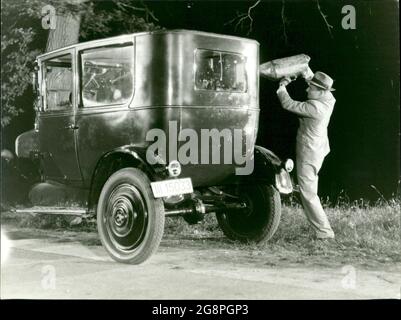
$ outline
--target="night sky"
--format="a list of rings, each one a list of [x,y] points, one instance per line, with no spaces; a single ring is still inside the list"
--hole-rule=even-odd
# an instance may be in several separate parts
[[[263,1],[251,12],[254,20],[252,32],[248,34],[248,20],[242,29],[226,23],[236,16],[236,11],[245,12],[254,1],[165,1],[161,2],[151,1],[148,5],[159,19],[159,24],[168,29],[191,29],[247,37],[257,40],[260,44],[260,63],[273,59],[304,53],[311,57],[310,67],[314,71],[323,71],[335,79],[335,96],[337,100],[329,128],[331,151],[320,172],[320,196],[328,196],[334,201],[343,190],[351,199],[365,198],[373,200],[379,196],[371,186],[375,186],[384,196],[389,197],[398,190],[400,155],[399,134],[399,10],[397,1],[320,1],[320,6],[333,28],[331,37],[314,1],[285,1],[284,13],[287,20],[286,26],[287,42],[284,35],[282,16],[282,1]],[[262,78],[260,84],[260,104],[261,108],[258,143],[270,149],[282,158],[295,157],[295,139],[298,122],[296,116],[282,110],[275,93],[278,84]],[[32,114],[27,113],[8,127],[5,131],[4,146],[12,146],[16,134],[28,130],[33,123]],[[356,10],[356,30],[345,30],[341,28],[342,6],[352,4]],[[306,98],[306,83],[301,78],[289,85],[288,89],[293,98],[301,100]]]

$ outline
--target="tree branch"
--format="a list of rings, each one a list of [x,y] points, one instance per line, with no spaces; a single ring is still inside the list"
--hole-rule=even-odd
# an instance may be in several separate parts
[[[288,37],[286,31],[286,26],[287,20],[285,16],[285,0],[282,0],[281,16],[283,24],[283,32],[286,45],[287,43],[288,45]]]
[[[233,22],[237,21],[235,25],[235,29],[236,31],[238,27],[241,26],[241,30],[243,28],[246,21],[249,20],[249,23],[247,35],[248,35],[252,32],[253,24],[254,19],[253,18],[251,14],[251,12],[261,1],[262,0],[257,0],[253,5],[248,8],[247,13],[238,14],[240,13],[237,12],[237,16],[231,20],[226,23],[225,24],[225,25],[235,23]]]
[[[153,20],[158,21],[159,21],[154,14],[142,0],[141,3],[142,7],[140,7],[134,6],[122,1],[115,1],[116,4],[121,10],[126,11],[129,9],[135,11],[145,12],[145,17],[148,22],[149,15]]]
[[[324,14],[321,9],[320,5],[319,0],[316,0],[318,11],[319,9],[320,14],[322,17],[325,23],[331,38],[333,38],[333,36],[331,30],[333,27],[333,26],[329,24],[327,19],[327,15]]]

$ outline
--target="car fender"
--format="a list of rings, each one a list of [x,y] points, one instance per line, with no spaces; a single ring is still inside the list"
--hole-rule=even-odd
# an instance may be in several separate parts
[[[88,204],[90,209],[95,204],[103,186],[111,174],[120,169],[127,167],[134,167],[140,169],[148,176],[151,181],[157,181],[165,179],[167,173],[165,164],[155,158],[149,159],[153,163],[157,162],[155,165],[151,165],[147,160],[146,148],[142,146],[130,145],[126,145],[114,149],[104,154],[98,161],[92,176],[90,186],[90,190]]]
[[[291,178],[289,172],[285,169],[283,161],[276,155],[272,151],[260,146],[255,146],[254,153],[254,169],[252,174],[247,178],[254,182],[263,183],[267,183],[275,186],[278,191],[283,194],[288,194],[292,192],[293,188]]]

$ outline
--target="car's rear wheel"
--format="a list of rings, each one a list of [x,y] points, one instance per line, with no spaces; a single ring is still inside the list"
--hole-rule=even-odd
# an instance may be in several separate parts
[[[135,168],[124,168],[111,175],[104,185],[100,195],[97,207],[97,223],[99,235],[102,243],[106,250],[113,259],[119,262],[134,264],[138,264],[143,262],[151,256],[157,249],[163,236],[165,216],[162,200],[154,198],[150,187],[150,181],[146,175],[141,171]]]
[[[229,239],[244,242],[259,242],[268,240],[273,236],[277,229],[280,221],[281,213],[281,201],[279,192],[272,185],[240,185],[230,192],[239,197],[241,201],[245,203],[247,208],[245,210],[229,212],[221,212],[216,214],[219,225],[223,232]]]

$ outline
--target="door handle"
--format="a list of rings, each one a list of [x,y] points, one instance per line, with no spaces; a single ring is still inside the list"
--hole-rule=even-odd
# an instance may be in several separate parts
[[[70,124],[66,126],[65,125],[65,129],[77,130],[79,127],[74,124]]]

